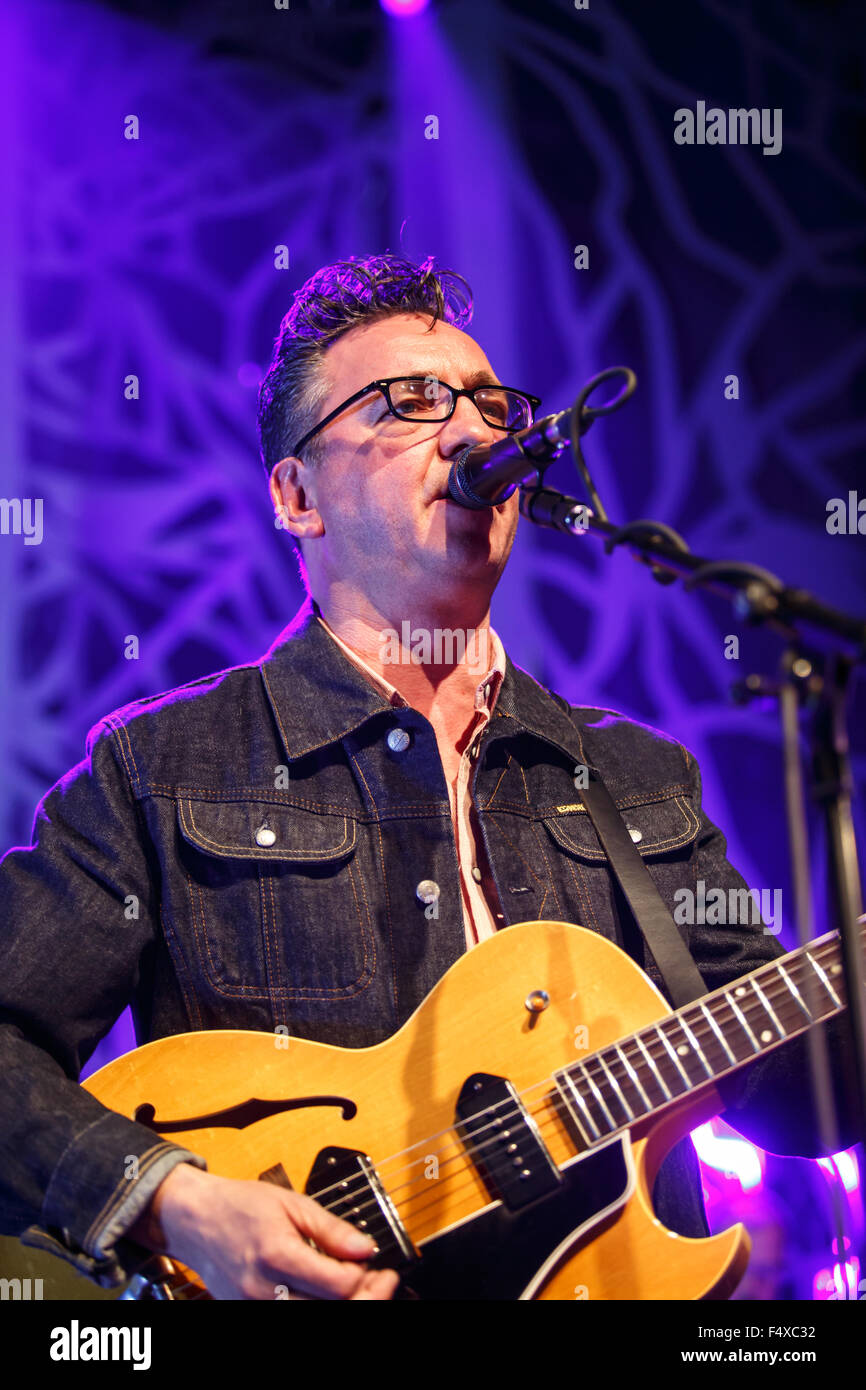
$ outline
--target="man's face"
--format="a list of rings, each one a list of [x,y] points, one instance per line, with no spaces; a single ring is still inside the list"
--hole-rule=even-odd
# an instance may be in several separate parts
[[[337,587],[348,601],[352,589],[365,595],[379,611],[393,614],[435,604],[446,608],[467,599],[487,604],[509,555],[520,511],[517,493],[499,506],[474,512],[443,499],[452,462],[461,449],[506,438],[505,432],[487,424],[472,401],[460,396],[450,420],[436,423],[401,420],[390,414],[382,392],[372,392],[337,416],[321,433],[324,455],[316,468],[281,463],[274,471],[270,486],[275,503],[286,502],[290,530],[304,538],[304,556],[314,594],[319,595],[324,584]],[[319,411],[319,420],[372,379],[399,376],[430,377],[456,387],[499,383],[482,349],[470,336],[451,325],[412,313],[387,318],[352,330],[334,342],[323,361],[329,392]]]

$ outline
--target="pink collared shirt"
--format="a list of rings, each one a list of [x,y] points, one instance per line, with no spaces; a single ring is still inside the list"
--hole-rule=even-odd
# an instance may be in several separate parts
[[[504,922],[471,796],[471,789],[481,735],[491,717],[505,673],[505,652],[498,635],[489,628],[493,651],[493,663],[475,691],[474,720],[468,744],[462,754],[456,780],[448,787],[460,877],[466,946],[467,950],[496,931]],[[366,660],[339,637],[321,615],[317,614],[318,620],[352,663],[397,707],[408,707],[409,703],[391,683],[369,665]]]

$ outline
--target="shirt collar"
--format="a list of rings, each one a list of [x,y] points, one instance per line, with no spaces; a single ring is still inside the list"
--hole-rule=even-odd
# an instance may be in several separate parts
[[[393,708],[381,685],[376,687],[348,656],[317,616],[309,597],[257,663],[265,690],[289,762],[339,741],[375,717],[389,712]],[[490,737],[528,732],[561,749],[576,762],[589,763],[583,752],[579,730],[546,690],[534,678],[513,663],[502,648],[505,676],[501,676],[494,661],[490,700],[496,702]]]
[[[372,667],[361,654],[344,642],[326,621],[314,600],[313,606],[316,617],[336,644],[384,696],[394,707],[406,707],[409,703],[386,677]],[[506,659],[504,649],[498,634],[489,627],[493,659],[491,666],[479,683],[475,691],[474,706],[477,711],[486,710],[492,714],[506,670]]]

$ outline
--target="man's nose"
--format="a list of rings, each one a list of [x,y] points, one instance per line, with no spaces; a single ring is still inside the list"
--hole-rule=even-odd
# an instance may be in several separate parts
[[[495,430],[483,417],[475,403],[468,396],[460,396],[457,401],[453,415],[444,423],[440,440],[440,450],[444,456],[450,457],[460,452],[460,450],[474,445],[491,443],[503,436],[503,432]]]

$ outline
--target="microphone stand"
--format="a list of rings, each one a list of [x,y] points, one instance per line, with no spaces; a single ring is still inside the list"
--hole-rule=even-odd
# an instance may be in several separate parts
[[[863,980],[862,892],[851,806],[853,787],[846,716],[846,701],[854,668],[866,658],[866,621],[826,605],[804,589],[786,586],[776,575],[758,565],[730,560],[712,560],[692,554],[683,538],[665,523],[643,518],[618,526],[610,522],[582,455],[581,439],[598,416],[613,412],[629,399],[638,382],[629,368],[615,366],[597,375],[584,387],[571,410],[569,435],[576,465],[592,506],[543,485],[543,473],[562,450],[539,462],[528,460],[537,478],[520,482],[521,514],[534,523],[575,535],[592,535],[603,541],[606,556],[623,544],[660,584],[670,585],[684,575],[684,590],[705,589],[728,598],[739,618],[781,634],[788,644],[781,661],[781,679],[775,682],[755,673],[731,688],[738,704],[766,695],[778,698],[782,723],[786,809],[793,876],[798,943],[805,946],[813,937],[813,893],[799,745],[800,712],[806,710],[811,758],[811,797],[822,806],[830,861],[832,913],[840,937],[855,1085],[853,1100],[859,1139],[866,1153],[866,993]],[[825,1039],[817,1028],[807,1032],[814,1098],[824,1152],[838,1152],[839,1139]],[[586,405],[588,398],[604,380],[623,375],[626,384],[614,399],[597,408]],[[845,1252],[839,1229],[837,1262],[844,1270]],[[815,642],[830,638],[830,650],[817,649]]]

